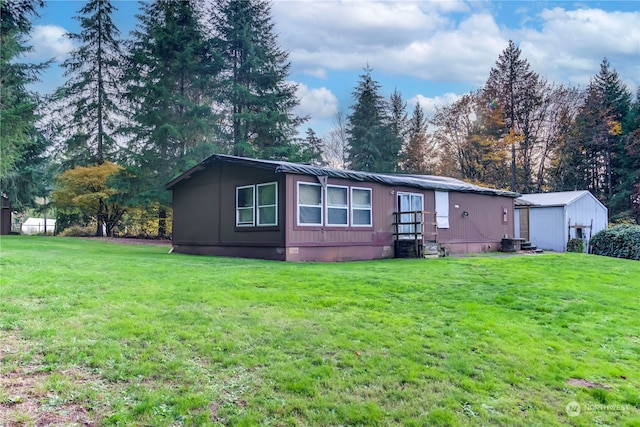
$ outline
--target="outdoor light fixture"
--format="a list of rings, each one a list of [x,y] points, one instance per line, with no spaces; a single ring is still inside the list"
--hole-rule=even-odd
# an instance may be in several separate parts
[[[463,217],[468,217],[469,215],[468,211],[464,211],[462,214]]]

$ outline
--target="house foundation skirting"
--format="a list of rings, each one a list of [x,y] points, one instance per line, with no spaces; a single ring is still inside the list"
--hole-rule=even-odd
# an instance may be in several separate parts
[[[394,257],[393,246],[364,246],[360,245],[354,246],[324,246],[318,247],[308,246],[274,247],[223,246],[203,245],[195,245],[173,244],[173,252],[182,254],[237,257],[302,262],[348,261],[388,258]]]
[[[177,253],[193,255],[217,256],[251,258],[284,261],[286,260],[284,248],[270,247],[225,246],[194,245],[173,244],[173,252]]]
[[[205,245],[173,244],[174,253],[198,255],[236,257],[301,262],[325,262],[348,261],[393,258],[395,254],[393,245],[372,245],[368,246],[358,245],[330,246],[292,246],[288,247],[278,246],[227,246]],[[501,251],[501,241],[494,242],[467,242],[441,243],[447,254],[460,254]]]
[[[441,243],[441,247],[445,249],[447,254],[456,254],[456,255],[472,253],[491,252],[496,252],[501,250],[501,241],[497,241],[493,242],[469,242],[447,243]]]

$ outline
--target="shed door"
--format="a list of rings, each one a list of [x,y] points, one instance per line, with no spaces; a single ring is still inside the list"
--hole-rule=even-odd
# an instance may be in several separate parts
[[[519,219],[520,233],[520,237],[528,241],[530,240],[529,231],[529,208],[519,209]]]

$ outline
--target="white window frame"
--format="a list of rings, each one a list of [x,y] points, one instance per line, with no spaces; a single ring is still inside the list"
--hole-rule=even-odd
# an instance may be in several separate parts
[[[324,222],[324,192],[320,184],[312,183],[308,182],[298,181],[297,184],[296,205],[297,217],[297,225],[307,227],[314,227],[323,226]],[[320,205],[312,205],[300,204],[300,187],[304,185],[320,187]],[[311,207],[320,209],[320,223],[302,223],[300,216],[301,207]]]
[[[349,227],[350,223],[350,191],[348,186],[332,185],[327,185],[325,190],[326,192],[324,200],[325,202],[325,218],[326,226],[333,227]],[[338,188],[346,190],[346,204],[343,206],[329,206],[329,198],[328,196],[329,188]],[[338,209],[346,211],[346,223],[339,224],[335,223],[329,223],[329,209]]]
[[[349,191],[350,201],[350,209],[351,227],[372,227],[373,223],[373,210],[372,212],[373,204],[373,193],[371,188],[359,187],[350,187],[350,193]],[[354,199],[353,194],[354,190],[363,191],[368,191],[370,196],[369,199],[370,203],[368,208],[354,207],[353,201]],[[370,215],[369,216],[370,221],[369,224],[354,224],[353,221],[354,216],[353,214],[355,210],[362,211],[369,211]]]
[[[256,214],[256,190],[255,185],[247,185],[245,186],[240,186],[236,187],[236,199],[235,203],[236,213],[236,227],[251,227],[255,226]],[[247,189],[249,188],[252,189],[253,194],[251,207],[239,207],[238,203],[239,199],[238,195],[240,190]],[[251,223],[241,223],[240,220],[240,213],[239,215],[241,209],[252,209],[253,211]]]
[[[278,226],[278,187],[277,182],[270,182],[268,183],[257,184],[254,191],[255,203],[255,215],[257,219],[256,225],[260,227],[261,226]],[[275,204],[269,204],[261,205],[259,198],[259,187],[273,186],[271,185],[275,186]],[[270,207],[275,207],[274,223],[262,223],[260,216],[260,208],[267,208]]]

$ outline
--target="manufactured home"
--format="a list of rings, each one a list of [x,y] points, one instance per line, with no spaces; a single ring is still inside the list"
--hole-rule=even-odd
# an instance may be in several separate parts
[[[526,194],[517,199],[515,213],[516,236],[529,240],[538,248],[560,252],[566,251],[568,241],[573,238],[581,239],[584,243],[585,251],[588,251],[590,238],[596,233],[607,228],[608,220],[608,210],[599,200],[588,191],[571,191],[544,193]]]
[[[415,248],[415,256],[421,256],[436,249],[450,254],[500,250],[502,237],[514,237],[514,199],[519,195],[511,192],[481,187],[446,177],[384,174],[341,170],[279,161],[262,160],[222,155],[213,155],[171,181],[165,187],[173,192],[173,250],[178,253],[229,256],[294,261],[337,261],[388,258]]]

